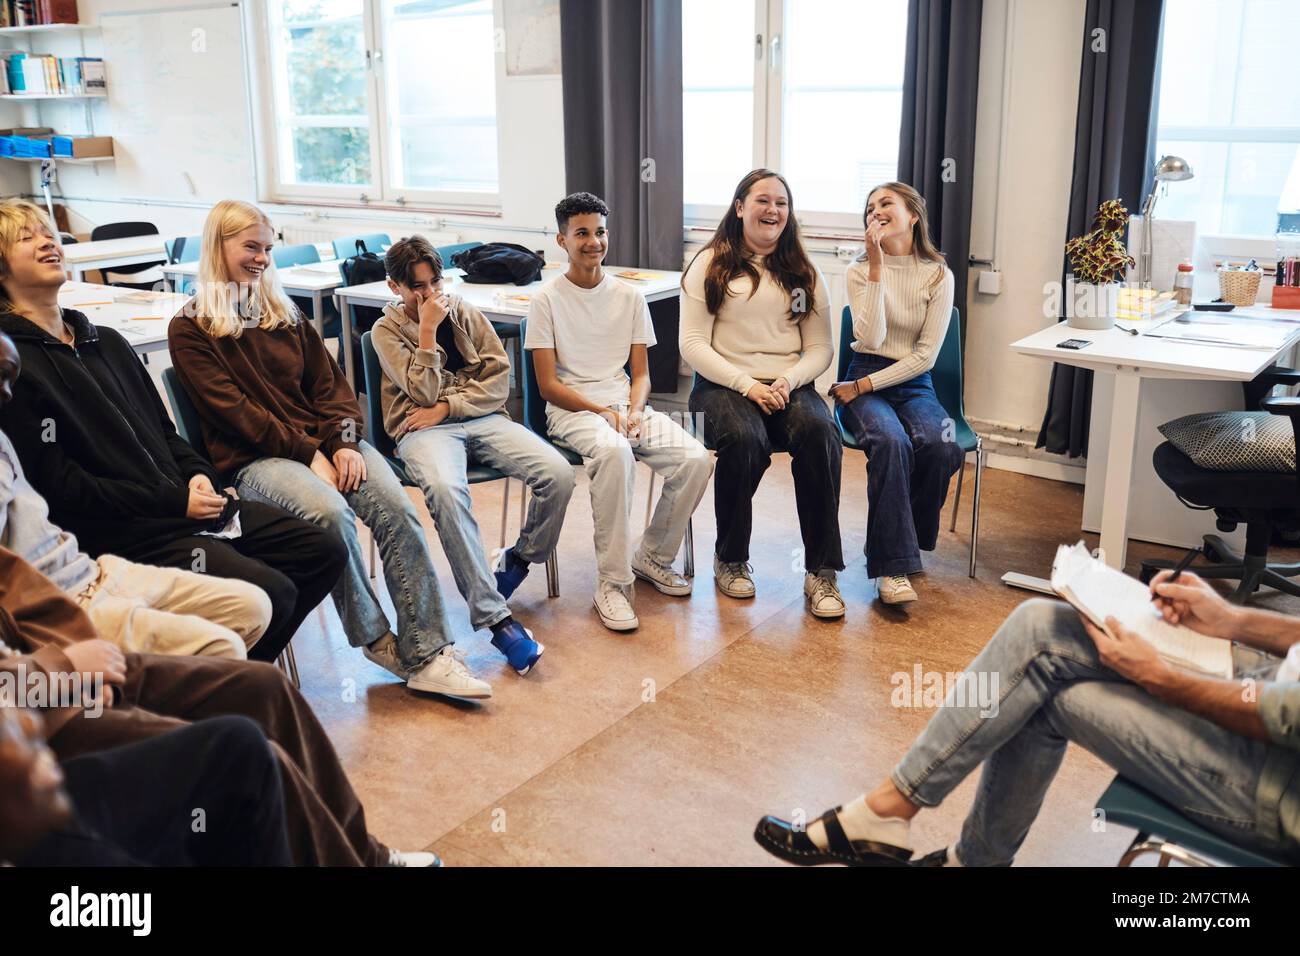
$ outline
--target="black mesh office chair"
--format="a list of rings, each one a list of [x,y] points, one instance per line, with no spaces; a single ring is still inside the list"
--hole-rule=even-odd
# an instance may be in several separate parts
[[[156,261],[117,266],[110,270],[103,270],[104,281],[110,285],[146,290],[152,290],[158,282],[164,281],[159,267],[167,263],[164,257]],[[153,223],[143,222],[121,222],[106,224],[94,227],[91,233],[91,241],[97,241],[159,234],[159,230]]]
[[[1246,553],[1238,554],[1217,534],[1204,535],[1202,550],[1209,564],[1193,569],[1200,577],[1236,580],[1240,582],[1230,600],[1243,604],[1263,584],[1300,597],[1300,585],[1288,579],[1300,576],[1300,564],[1268,564],[1268,550],[1280,528],[1293,527],[1300,507],[1300,472],[1216,471],[1201,467],[1166,440],[1153,453],[1153,464],[1159,476],[1189,508],[1215,511],[1217,530],[1230,534],[1240,523],[1246,523]],[[1294,435],[1300,435],[1300,397],[1268,395],[1275,385],[1300,385],[1300,371],[1273,366],[1245,385],[1246,407],[1289,417]],[[1158,569],[1173,567],[1173,561],[1151,560],[1142,563],[1142,580],[1149,581]]]

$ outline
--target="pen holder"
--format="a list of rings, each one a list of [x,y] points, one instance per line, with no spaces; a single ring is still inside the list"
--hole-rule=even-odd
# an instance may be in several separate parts
[[[1262,273],[1261,271],[1220,270],[1218,274],[1220,287],[1220,297],[1225,301],[1237,306],[1252,306],[1256,304]]]

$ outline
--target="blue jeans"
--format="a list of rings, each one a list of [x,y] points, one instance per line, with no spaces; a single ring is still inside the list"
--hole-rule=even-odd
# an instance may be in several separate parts
[[[468,604],[471,624],[476,630],[494,625],[511,614],[504,598],[498,593],[471,504],[467,475],[468,463],[487,465],[526,483],[532,494],[527,517],[513,550],[522,560],[532,563],[544,562],[556,547],[575,482],[573,468],[554,448],[521,425],[498,413],[478,418],[451,422],[406,434],[396,447],[412,479],[421,487],[460,592]]]
[[[237,489],[242,497],[269,502],[337,534],[347,549],[348,561],[331,594],[351,646],[368,645],[393,630],[370,585],[365,556],[356,527],[358,517],[374,535],[383,564],[385,580],[398,617],[396,636],[401,664],[410,669],[419,669],[453,639],[422,527],[414,507],[386,460],[364,440],[360,445],[368,476],[357,490],[344,495],[318,477],[306,465],[284,458],[260,458],[237,473]]]
[[[956,443],[950,417],[938,400],[928,371],[908,381],[858,397],[842,408],[842,421],[866,452],[868,481],[867,540],[864,548],[870,578],[921,572],[920,550],[933,551],[937,543],[942,510],[951,477],[963,466],[964,453]],[[850,380],[861,378],[892,364],[893,360],[870,354],[856,354],[845,377]]]
[[[1277,854],[1300,855],[1299,834],[1283,834],[1274,808],[1256,794],[1267,761],[1296,758],[1270,742],[1247,737],[1160,700],[1103,666],[1075,611],[1063,602],[1035,598],[1017,607],[967,669],[966,674],[995,676],[993,701],[964,699],[952,692],[894,770],[890,779],[907,798],[921,807],[936,806],[977,766],[984,765],[976,796],[962,829],[957,852],[964,865],[1009,865],[1037,815],[1070,740],[1092,752],[1126,778],[1152,792],[1190,818],[1235,843]],[[1237,647],[1238,674],[1264,679],[1275,671],[1279,660]],[[1254,670],[1244,666],[1256,654]]]

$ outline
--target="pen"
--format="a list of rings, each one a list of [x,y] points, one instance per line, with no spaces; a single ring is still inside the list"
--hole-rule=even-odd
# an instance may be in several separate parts
[[[1173,575],[1168,579],[1168,583],[1173,583],[1177,581],[1183,571],[1188,568],[1198,555],[1202,553],[1202,549],[1198,548],[1190,551],[1180,560],[1173,570]]]

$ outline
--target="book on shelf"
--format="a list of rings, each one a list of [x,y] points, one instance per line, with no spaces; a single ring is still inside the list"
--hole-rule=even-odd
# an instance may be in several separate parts
[[[103,59],[95,57],[55,57],[47,54],[5,52],[8,89],[4,92],[32,95],[107,95]]]
[[[75,24],[79,22],[76,0],[0,0],[0,27],[6,28],[56,24]]]

